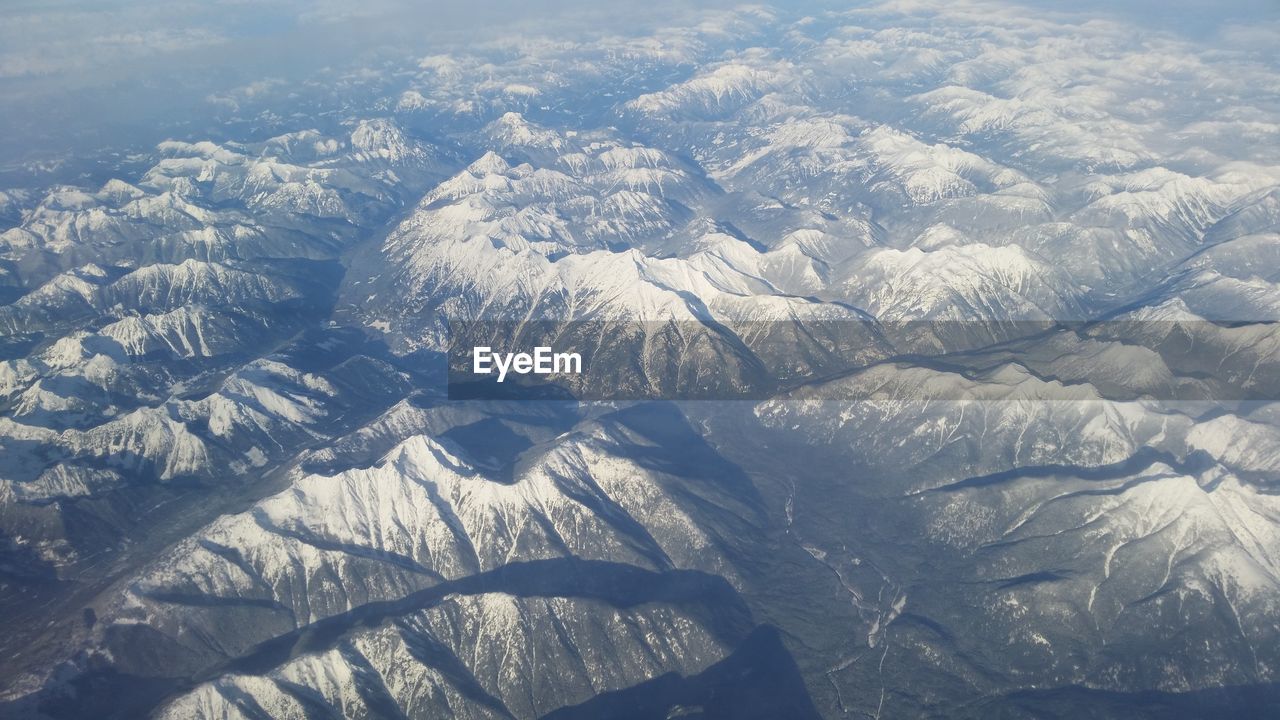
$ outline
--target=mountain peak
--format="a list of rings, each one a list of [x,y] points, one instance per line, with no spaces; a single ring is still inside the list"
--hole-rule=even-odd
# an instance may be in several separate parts
[[[488,150],[481,157],[473,162],[467,167],[467,171],[479,177],[492,174],[504,174],[510,171],[511,167],[502,157],[492,150]]]
[[[426,153],[418,143],[407,136],[404,132],[394,121],[384,118],[377,118],[361,121],[350,136],[352,146],[360,151],[357,159],[366,160],[378,159],[395,164],[424,158]]]

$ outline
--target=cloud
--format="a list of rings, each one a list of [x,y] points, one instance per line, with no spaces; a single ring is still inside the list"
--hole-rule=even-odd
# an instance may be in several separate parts
[[[84,72],[123,62],[218,45],[228,41],[225,29],[201,19],[207,12],[183,3],[160,3],[148,0],[129,4],[115,3],[83,6],[60,4],[30,8],[18,6],[0,12],[0,78],[20,78]]]

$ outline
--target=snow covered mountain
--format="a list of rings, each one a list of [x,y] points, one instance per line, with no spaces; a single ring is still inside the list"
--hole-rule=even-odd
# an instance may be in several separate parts
[[[413,59],[376,53],[293,84],[274,78],[206,98],[219,124],[204,136],[185,125],[144,152],[105,151],[109,168],[0,190],[0,716],[27,718],[591,718],[1078,717],[1258,716],[1276,705],[1280,639],[1280,329],[1280,69],[1249,32],[1215,39],[997,3],[884,3],[843,11],[826,6],[689,10],[654,27],[493,30],[484,42],[418,42]],[[549,345],[583,351],[586,372],[553,378],[555,395],[454,398],[457,348]]]

